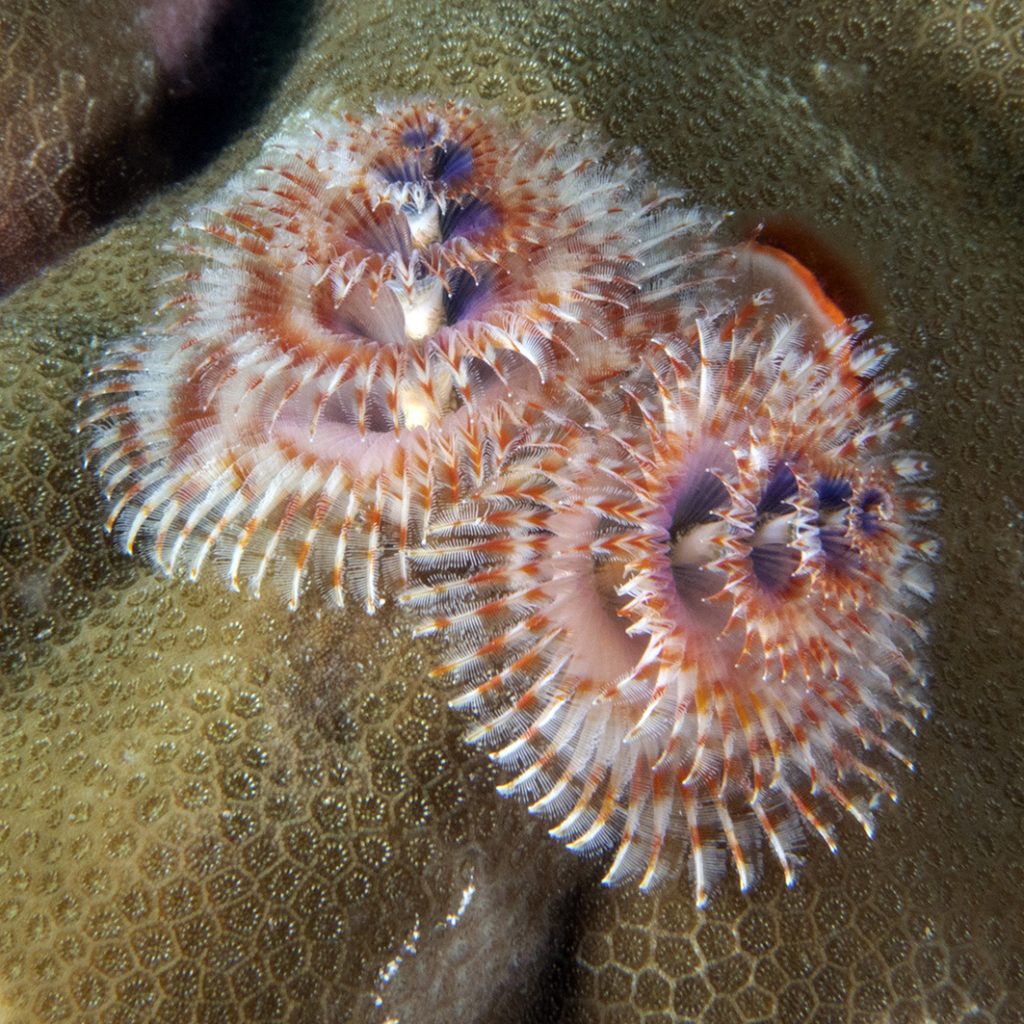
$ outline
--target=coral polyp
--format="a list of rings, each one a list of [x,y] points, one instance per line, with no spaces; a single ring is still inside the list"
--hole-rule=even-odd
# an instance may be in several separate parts
[[[219,559],[232,586],[259,590],[266,577],[278,576],[293,606],[310,578],[340,604],[350,590],[372,611],[403,573],[402,551],[419,540],[430,506],[458,499],[442,489],[431,462],[447,438],[478,435],[474,417],[497,403],[509,407],[513,420],[550,383],[570,379],[578,392],[622,369],[650,334],[673,323],[698,293],[710,222],[703,214],[645,185],[637,166],[609,164],[598,149],[555,130],[517,131],[462,104],[425,102],[381,110],[376,116],[320,118],[269,142],[260,159],[189,216],[177,232],[182,271],[169,283],[162,321],[110,347],[93,370],[83,403],[89,455],[111,504],[108,524],[129,552],[141,543],[161,568],[196,576],[211,555]]]
[[[836,820],[846,813],[871,833],[878,798],[896,798],[892,767],[911,764],[899,737],[912,735],[925,709],[917,611],[931,593],[927,563],[934,550],[922,523],[933,503],[918,482],[926,470],[920,459],[894,453],[894,442],[910,417],[897,406],[907,380],[882,372],[892,349],[866,340],[859,322],[822,325],[798,309],[808,296],[798,289],[791,296],[763,294],[697,318],[690,329],[656,340],[640,365],[577,418],[590,426],[552,425],[544,442],[510,460],[489,485],[430,530],[431,545],[418,556],[425,578],[405,599],[423,615],[422,633],[441,632],[454,648],[439,672],[450,674],[462,690],[457,702],[478,720],[472,736],[511,772],[504,789],[555,821],[551,831],[578,852],[613,851],[605,881],[654,886],[688,864],[698,904],[704,904],[731,861],[744,891],[761,876],[766,852],[792,883],[808,835],[836,850]]]

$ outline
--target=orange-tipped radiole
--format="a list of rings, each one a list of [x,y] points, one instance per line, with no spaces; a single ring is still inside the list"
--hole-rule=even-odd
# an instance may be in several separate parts
[[[769,856],[792,884],[808,835],[836,850],[835,822],[846,813],[871,833],[878,799],[896,797],[893,768],[911,764],[902,746],[925,711],[917,613],[930,594],[928,560],[935,552],[922,524],[933,502],[919,487],[923,462],[894,453],[893,442],[909,416],[896,407],[906,380],[882,373],[891,349],[866,339],[860,322],[837,322],[798,281],[789,295],[777,287],[695,319],[691,327],[653,341],[642,364],[567,425],[560,420],[530,452],[520,452],[458,512],[430,528],[430,545],[417,556],[424,580],[405,597],[424,616],[423,632],[442,631],[454,651],[443,667],[462,689],[457,702],[478,720],[471,738],[486,745],[511,774],[505,788],[554,821],[551,831],[576,851],[611,851],[606,881],[654,886],[688,864],[698,904],[704,904],[730,862],[744,891],[757,881]]]
[[[480,435],[476,416],[502,404],[514,418],[552,382],[571,377],[582,390],[629,364],[639,340],[664,327],[699,293],[710,221],[669,194],[651,194],[633,166],[610,166],[597,149],[549,129],[515,132],[499,118],[457,103],[424,102],[380,110],[376,116],[313,119],[267,144],[260,159],[190,215],[177,233],[182,272],[170,282],[163,320],[112,346],[93,369],[82,405],[91,461],[111,502],[108,524],[129,552],[141,546],[163,570],[195,576],[215,558],[233,587],[259,588],[274,575],[294,606],[309,579],[340,603],[350,590],[372,611],[404,575],[404,548],[418,543],[430,511],[459,497],[439,489],[432,461],[452,438]]]
[[[259,160],[186,218],[175,245],[181,261],[159,323],[110,346],[92,370],[82,404],[87,453],[111,505],[107,524],[128,552],[141,548],[163,571],[195,577],[215,561],[232,587],[258,591],[272,578],[294,607],[311,586],[339,605],[351,593],[370,613],[396,592],[429,632],[450,640],[436,673],[452,676],[478,741],[509,771],[503,791],[522,797],[573,851],[608,853],[607,881],[653,886],[688,866],[701,905],[732,863],[742,890],[756,883],[769,857],[792,883],[807,836],[837,849],[836,820],[846,814],[871,833],[878,801],[896,796],[894,765],[910,765],[903,744],[924,712],[918,607],[930,594],[923,460],[898,453],[905,379],[884,369],[893,351],[847,319],[797,260],[767,245],[715,246],[715,218],[644,182],[637,163],[613,164],[591,143],[556,130],[513,130],[496,114],[426,100],[358,116],[312,118],[268,143]]]

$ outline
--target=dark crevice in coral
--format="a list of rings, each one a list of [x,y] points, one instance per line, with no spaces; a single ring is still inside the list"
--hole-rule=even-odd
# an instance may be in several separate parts
[[[551,1024],[562,1020],[575,995],[573,979],[578,971],[576,960],[579,942],[585,929],[584,914],[584,895],[594,889],[599,875],[595,875],[566,893],[552,912],[553,925],[550,936],[549,949],[532,989],[532,996],[524,1003],[520,1024]]]

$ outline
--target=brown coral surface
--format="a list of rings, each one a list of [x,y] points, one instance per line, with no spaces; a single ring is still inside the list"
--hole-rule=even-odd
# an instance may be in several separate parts
[[[183,176],[247,118],[269,75],[266,35],[292,31],[295,15],[282,16],[283,3],[248,4],[243,0],[0,0],[0,186],[5,200],[0,205],[0,294],[7,292],[53,260],[72,250],[95,230],[166,182]]]
[[[0,1018],[12,1021],[287,1021],[634,1022],[1024,1020],[1024,748],[1021,744],[1024,490],[1022,213],[1019,185],[1024,159],[1024,18],[1018,4],[607,4],[413,2],[364,6],[323,0],[300,58],[260,124],[191,185],[166,196],[0,306]],[[363,109],[376,97],[428,93],[495,102],[510,113],[575,118],[647,154],[657,177],[693,188],[701,200],[770,220],[785,213],[812,227],[863,281],[880,334],[899,344],[899,363],[917,378],[915,446],[933,456],[944,558],[932,613],[932,718],[917,745],[917,768],[871,842],[846,828],[837,859],[815,848],[792,891],[773,868],[749,897],[733,881],[697,912],[688,887],[605,890],[513,803],[495,797],[493,768],[458,739],[465,725],[447,708],[444,683],[424,681],[432,653],[390,612],[374,616],[232,596],[216,583],[171,584],[116,553],[100,529],[105,512],[73,437],[74,401],[93,348],[149,320],[169,223],[241,167],[289,114],[330,102]]]

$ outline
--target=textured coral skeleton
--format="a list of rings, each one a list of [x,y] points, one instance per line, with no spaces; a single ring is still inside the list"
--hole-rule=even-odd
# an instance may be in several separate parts
[[[732,862],[744,890],[759,878],[767,854],[792,884],[807,834],[835,849],[835,816],[848,812],[870,833],[878,797],[897,798],[891,767],[911,760],[893,733],[912,733],[925,710],[917,610],[929,593],[923,460],[893,453],[908,416],[897,407],[908,381],[882,373],[892,349],[866,340],[864,323],[845,320],[792,259],[755,245],[725,251],[712,241],[716,218],[645,182],[639,166],[610,164],[599,149],[558,132],[518,133],[463,105],[426,103],[384,109],[375,117],[317,121],[270,143],[259,166],[242,173],[180,228],[181,267],[159,325],[112,345],[93,371],[83,404],[89,451],[111,505],[108,524],[129,552],[141,545],[163,570],[196,576],[212,556],[235,588],[276,578],[295,607],[310,580],[339,605],[351,591],[369,612],[398,594],[423,625],[452,641],[446,672],[461,689],[454,702],[478,720],[471,735],[511,771],[504,791],[525,797],[574,851],[613,851],[605,881],[655,886],[688,866],[701,905]]]

